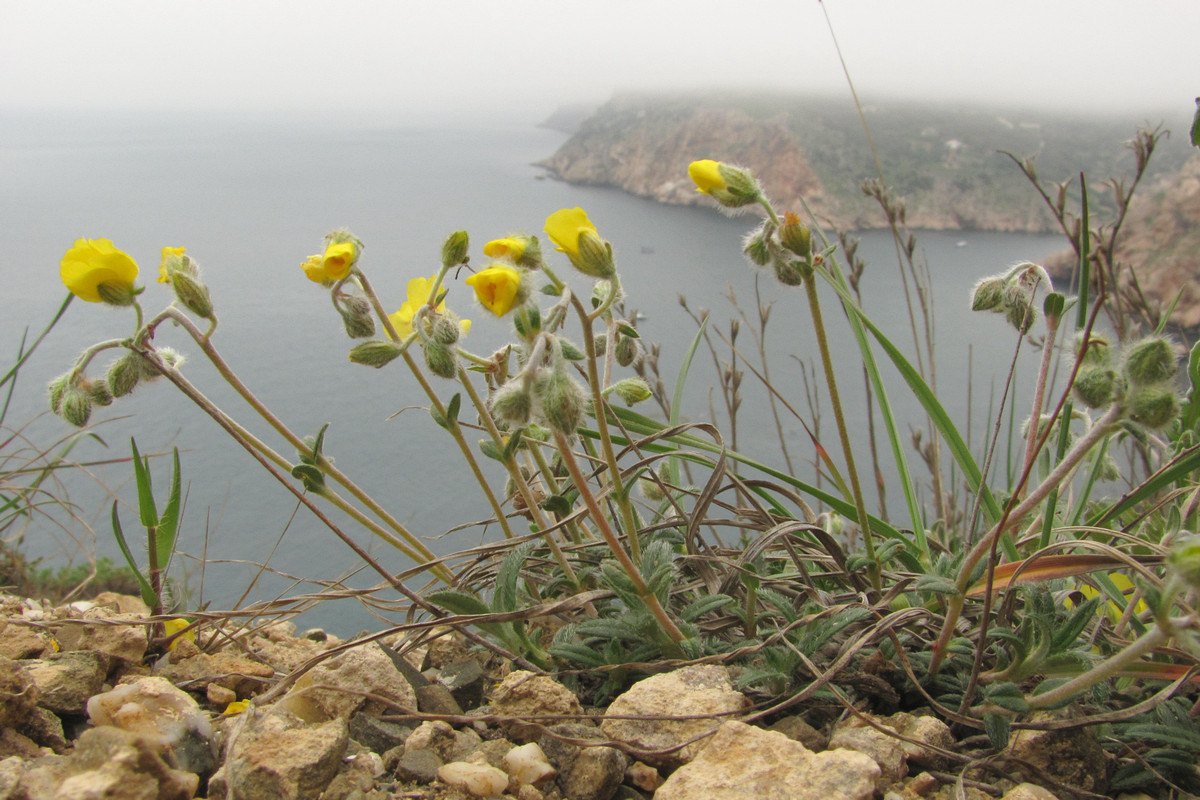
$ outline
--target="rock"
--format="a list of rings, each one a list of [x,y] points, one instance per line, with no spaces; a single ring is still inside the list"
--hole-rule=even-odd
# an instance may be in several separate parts
[[[28,671],[18,662],[5,657],[0,657],[0,728],[18,727],[24,724],[38,704],[39,696],[39,689]]]
[[[347,720],[357,711],[377,715],[395,711],[395,706],[411,709],[416,708],[416,698],[412,687],[384,652],[373,644],[349,649],[327,659],[304,674],[298,679],[279,704],[303,719],[316,722],[336,718]],[[365,697],[364,693],[391,700],[392,704]]]
[[[530,671],[517,670],[508,674],[493,693],[491,701],[493,712],[498,715],[512,718],[501,723],[502,730],[515,741],[524,743],[537,740],[540,735],[540,726],[519,722],[543,716],[563,716],[582,715],[582,707],[574,693],[550,677],[536,675]],[[551,725],[562,720],[543,720],[542,725]]]
[[[768,727],[769,730],[779,732],[791,739],[799,742],[811,751],[822,751],[828,746],[828,736],[815,728],[799,716],[788,716],[780,719]]]
[[[25,771],[25,760],[19,757],[13,756],[0,760],[0,800],[13,800],[20,797],[17,793],[23,775]]]
[[[111,725],[143,737],[157,744],[172,755],[176,764],[186,770],[202,775],[212,772],[216,765],[212,729],[207,716],[192,697],[161,677],[143,677],[92,697],[87,704],[88,715],[94,725]]]
[[[462,709],[471,709],[481,705],[486,673],[476,659],[459,660],[444,667],[437,674],[437,682],[447,688]]]
[[[951,751],[955,750],[955,740],[949,727],[939,719],[932,716],[916,715],[901,712],[877,720],[880,724],[895,730],[901,735],[918,743],[901,742],[909,763],[930,769],[945,769],[949,764],[949,759],[931,748]],[[921,744],[929,745],[924,748]]]
[[[444,762],[454,760],[448,757],[455,747],[456,740],[454,727],[443,721],[434,720],[424,722],[405,739],[404,746],[405,752],[425,750],[435,753]]]
[[[888,733],[876,729],[872,727],[853,724],[841,724],[835,728],[829,742],[829,750],[842,748],[859,752],[871,757],[881,770],[881,786],[886,787],[903,779],[908,771],[904,746],[898,739]]]
[[[58,714],[83,715],[88,699],[101,690],[106,672],[104,661],[99,655],[86,651],[71,651],[49,654],[40,659],[22,662],[39,690],[39,705]]]
[[[625,776],[626,781],[632,785],[647,792],[654,793],[665,781],[656,769],[643,762],[637,761],[631,764],[626,771]]]
[[[389,770],[395,774],[397,778],[403,781],[424,784],[430,783],[437,779],[438,771],[444,763],[432,750],[401,751],[394,761],[387,762]]]
[[[0,620],[0,656],[12,660],[20,660],[33,658],[39,656],[50,646],[51,638],[46,632],[34,627],[9,620]]]
[[[0,759],[15,756],[27,759],[37,758],[40,754],[40,750],[37,744],[27,736],[11,728],[0,729]]]
[[[1014,732],[1006,749],[1009,755],[1028,762],[1064,784],[1102,795],[1107,789],[1108,762],[1094,729],[1088,727],[1055,730],[1022,729]],[[1053,718],[1049,715],[1034,715],[1032,722]],[[1037,776],[1025,776],[1032,781],[1037,781]]]
[[[734,720],[723,723],[695,759],[674,772],[654,795],[654,800],[871,800],[881,776],[879,768],[871,758],[861,753],[845,750],[832,750],[817,754],[781,734],[759,729]]]
[[[161,661],[155,665],[153,673],[168,680],[177,685],[183,685],[190,689],[204,691],[209,683],[215,683],[235,692],[239,698],[245,698],[257,693],[276,673],[272,667],[254,660],[228,652],[209,654],[201,652],[185,657],[191,650],[184,645],[179,656],[173,652],[170,659]]]
[[[585,747],[568,743],[559,738],[604,740],[603,732],[594,727],[577,723],[565,723],[552,726],[540,741],[543,749],[549,759],[558,769],[557,783],[564,796],[577,800],[610,800],[624,779],[630,760],[623,752],[607,745]]]
[[[19,731],[41,746],[50,748],[54,753],[64,753],[67,749],[67,741],[65,736],[63,722],[56,714],[44,708],[38,707],[32,710]]]
[[[705,665],[688,667],[646,678],[615,699],[606,712],[601,727],[607,737],[643,751],[670,751],[645,753],[641,758],[651,765],[669,768],[687,763],[706,745],[702,737],[716,730],[728,716],[745,711],[750,702],[733,688],[726,669],[721,666]],[[702,717],[690,719],[672,719],[675,717]]]
[[[70,760],[70,775],[60,785],[55,795],[56,800],[98,800],[110,798],[114,800],[188,800],[194,796],[200,781],[195,774],[171,768],[162,758],[155,744],[135,734],[109,726],[102,726],[85,731],[77,741],[75,751]]]
[[[463,710],[447,687],[437,683],[431,683],[414,689],[418,711],[428,714],[447,716],[458,716],[462,714]]]
[[[237,693],[233,690],[215,683],[209,683],[205,688],[205,697],[212,706],[219,709],[223,709],[230,703],[238,700]],[[185,642],[188,640],[181,640]]]
[[[528,784],[539,788],[558,772],[547,760],[546,755],[536,743],[528,743],[510,749],[504,756],[504,768],[508,775],[522,784]]]
[[[315,800],[337,773],[349,741],[345,722],[337,718],[319,724],[309,724],[282,709],[271,708],[263,712],[249,710],[243,713],[229,731],[228,759],[218,774],[229,795],[238,798],[271,798],[275,800]],[[210,799],[214,795],[210,780]]]
[[[281,637],[274,639],[258,636],[250,639],[247,643],[252,654],[263,662],[270,665],[277,671],[285,674],[293,671],[312,658],[319,655],[327,649],[327,644],[304,638]]]
[[[1012,788],[1004,794],[1001,800],[1058,800],[1058,796],[1043,787],[1029,783],[1022,783]]]
[[[352,716],[347,724],[350,737],[374,752],[382,754],[398,746],[402,746],[405,740],[413,731],[412,727],[385,720],[360,712]]]
[[[443,765],[438,771],[438,778],[450,786],[465,790],[473,796],[486,798],[497,797],[505,791],[509,783],[509,776],[503,771],[489,765],[469,762],[454,762]]]
[[[83,613],[81,622],[64,625],[57,635],[64,650],[85,650],[100,654],[105,658],[106,672],[141,663],[148,646],[145,616],[118,612],[103,606],[97,606]]]
[[[140,597],[109,591],[98,593],[93,599],[94,605],[98,607],[107,607],[121,614],[132,615],[142,617],[150,617],[150,608]]]

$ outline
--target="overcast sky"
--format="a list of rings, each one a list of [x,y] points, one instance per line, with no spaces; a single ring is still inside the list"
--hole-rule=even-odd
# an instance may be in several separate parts
[[[846,86],[819,0],[221,0],[0,0],[0,109],[35,108],[109,109],[126,108],[300,111],[351,118],[421,118],[453,109],[473,115],[538,118],[563,101],[599,102],[621,89],[761,86],[844,94]],[[897,96],[1148,113],[1189,112],[1200,89],[1200,0],[824,0],[852,76],[863,99]]]

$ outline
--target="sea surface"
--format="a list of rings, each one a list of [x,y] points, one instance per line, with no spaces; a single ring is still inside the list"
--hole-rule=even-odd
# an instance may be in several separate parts
[[[24,330],[35,336],[66,296],[57,271],[62,256],[77,238],[108,238],[139,261],[146,289],[141,302],[149,316],[170,302],[169,290],[154,280],[162,246],[183,246],[200,263],[221,322],[212,340],[239,376],[296,431],[310,435],[329,422],[325,451],[440,554],[498,539],[499,530],[472,525],[488,514],[448,436],[429,419],[423,394],[400,364],[377,371],[347,361],[348,341],[324,291],[304,278],[299,265],[333,228],[346,226],[366,243],[361,263],[389,308],[399,308],[408,278],[434,273],[444,237],[458,228],[470,231],[472,264],[483,264],[482,243],[514,231],[540,235],[545,216],[562,207],[582,206],[613,245],[631,308],[640,311],[642,337],[662,344],[662,375],[670,386],[697,327],[678,300],[712,311],[711,332],[727,331],[737,303],[752,322],[742,323],[737,344],[752,354],[758,304],[771,306],[767,337],[772,382],[837,457],[836,434],[818,370],[810,316],[801,290],[782,287],[741,257],[741,238],[756,224],[753,216],[728,217],[711,208],[666,207],[607,188],[570,186],[548,178],[534,163],[554,152],[565,134],[531,125],[378,126],[244,118],[101,116],[0,113],[0,341],[5,369],[13,362]],[[355,556],[171,385],[159,381],[93,414],[95,436],[79,441],[71,456],[94,467],[59,474],[55,492],[76,504],[71,515],[52,505],[17,530],[22,550],[46,564],[80,563],[98,554],[118,558],[109,521],[112,499],[118,498],[127,534],[137,535],[136,498],[129,463],[100,463],[128,456],[131,435],[145,454],[180,449],[187,500],[176,572],[196,602],[219,608],[310,592],[361,569]],[[1016,346],[1015,334],[999,317],[968,311],[968,294],[974,282],[1022,260],[1038,260],[1062,248],[1056,237],[985,233],[918,233],[918,258],[928,271],[939,392],[979,452]],[[12,469],[29,449],[52,449],[73,430],[45,412],[45,384],[66,370],[87,346],[133,333],[133,313],[76,301],[19,376],[6,417],[2,469]],[[876,321],[911,354],[913,340],[904,286],[890,234],[869,231],[861,236],[864,302]],[[822,291],[825,314],[862,470],[869,464],[860,359],[834,294]],[[745,370],[736,445],[770,463],[783,464],[776,428],[756,377]],[[163,325],[156,340],[187,355],[186,373],[210,398],[265,438],[272,434],[225,385],[183,332]],[[713,355],[702,348],[687,379],[686,419],[704,422],[713,408],[725,424]],[[507,332],[473,301],[461,278],[450,285],[449,306],[476,322],[464,345],[485,355],[505,343]],[[322,603],[299,621],[347,635],[382,623],[355,600]],[[800,421],[784,413],[783,434],[800,477],[816,483],[811,445]],[[924,418],[894,371],[887,371],[891,396],[907,430],[924,427]],[[404,557],[358,531],[359,541],[396,572],[411,566]],[[1037,360],[1031,351],[1018,361],[1018,398]],[[165,492],[168,461],[160,458],[153,465],[160,494]],[[354,587],[375,584],[375,575],[347,577]],[[98,377],[112,357],[102,353],[91,372]],[[893,492],[889,509],[899,513],[902,499]],[[823,412],[810,413],[813,391]],[[437,384],[447,399],[455,387]],[[893,474],[885,450],[884,475]]]

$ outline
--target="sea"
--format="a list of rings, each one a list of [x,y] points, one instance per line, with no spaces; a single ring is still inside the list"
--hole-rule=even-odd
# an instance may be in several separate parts
[[[399,361],[380,371],[348,362],[349,341],[326,293],[298,269],[331,229],[346,227],[366,243],[360,263],[389,309],[400,307],[408,279],[436,272],[443,238],[461,228],[471,235],[471,266],[485,265],[482,243],[515,232],[541,236],[544,219],[559,208],[581,206],[610,243],[643,340],[660,346],[659,370],[670,391],[705,310],[714,351],[702,344],[685,379],[684,420],[719,422],[729,445],[779,467],[783,440],[799,477],[820,484],[806,425],[841,463],[804,292],[780,285],[741,256],[742,238],[757,222],[753,216],[728,216],[713,208],[665,206],[609,188],[567,185],[537,167],[568,135],[530,122],[383,123],[233,116],[2,112],[0,116],[0,342],[5,370],[52,317],[67,295],[58,275],[59,260],[77,238],[108,238],[140,263],[147,316],[171,302],[169,288],[155,281],[161,247],[183,247],[200,264],[220,321],[212,341],[245,383],[300,435],[314,434],[326,423],[325,452],[441,555],[500,539],[453,443],[430,419],[427,400]],[[151,459],[158,493],[165,496],[171,448],[180,450],[186,505],[172,574],[193,608],[228,609],[318,593],[334,582],[361,589],[379,582],[341,542],[174,387],[161,380],[94,412],[88,435],[73,441],[74,429],[47,412],[46,385],[91,345],[130,336],[135,324],[132,311],[75,301],[11,384],[0,442],[0,481],[38,452],[68,452],[81,468],[56,471],[42,503],[35,514],[4,529],[9,545],[54,568],[107,556],[120,563],[110,522],[114,499],[128,535],[137,542],[136,493],[128,460],[131,437]],[[977,281],[1021,261],[1042,259],[1065,246],[1059,237],[981,232],[915,232],[924,288],[905,280],[890,233],[859,233],[863,304],[888,335],[915,359],[910,305],[930,308],[938,393],[979,454],[998,414],[1004,383],[1016,354],[1017,418],[1038,356],[1000,317],[968,310],[969,291]],[[823,311],[872,511],[878,506],[870,477],[861,359],[835,295],[822,289]],[[164,324],[155,340],[186,356],[185,373],[209,398],[287,455],[293,455],[231,390],[183,332]],[[307,604],[296,624],[347,635],[397,622],[399,614],[353,599]],[[475,303],[461,276],[449,282],[448,306],[475,322],[463,346],[487,355],[510,340],[506,326]],[[742,404],[733,438],[716,375],[732,363],[725,337],[737,318]],[[775,425],[762,384],[744,361],[756,362],[758,332],[764,331],[771,382],[794,410]],[[926,429],[925,417],[893,369],[884,372],[906,438]],[[413,564],[363,531],[347,528],[389,569],[399,573]],[[98,378],[113,356],[105,351],[89,371]],[[434,379],[444,400],[456,392],[454,384]],[[490,463],[489,480],[501,492],[504,476]],[[881,441],[883,475],[895,473]],[[887,499],[894,516],[903,506],[895,491]],[[572,274],[568,263],[554,255],[560,276]],[[588,281],[574,274],[570,283],[586,294]],[[916,452],[909,452],[913,472],[924,478]],[[759,308],[770,309],[767,326],[759,328]]]

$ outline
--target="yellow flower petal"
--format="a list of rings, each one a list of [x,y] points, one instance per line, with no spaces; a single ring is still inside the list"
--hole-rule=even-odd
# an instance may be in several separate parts
[[[88,302],[104,302],[99,289],[103,284],[117,291],[132,293],[138,273],[138,266],[131,256],[115,248],[110,239],[78,239],[63,257],[60,267],[60,275],[65,286],[79,298]]]
[[[587,216],[586,212],[581,208],[576,207],[572,209],[562,209],[550,215],[545,222],[545,229],[549,237],[560,252],[564,252],[573,257],[578,257],[579,249],[579,237],[585,230],[596,234],[596,229]]]
[[[329,278],[322,263],[322,255],[311,255],[300,265],[308,278],[316,283],[325,283]]]
[[[222,713],[222,716],[230,716],[244,712],[250,705],[250,700],[242,700],[230,702]]]
[[[410,279],[407,284],[406,291],[407,298],[398,311],[388,316],[401,341],[413,333],[412,322],[418,311],[429,299],[429,295],[436,277],[436,273],[428,278],[423,277]],[[460,320],[460,328],[463,334],[467,333],[470,328],[470,320]],[[442,292],[443,299],[434,310],[438,313],[445,313],[444,293],[444,286]]]
[[[526,243],[521,239],[513,237],[504,238],[490,241],[483,246],[483,253],[490,258],[507,258],[515,262],[519,260],[524,253]]]
[[[688,171],[690,177],[697,186],[697,191],[710,194],[715,190],[722,190],[726,188],[726,182],[720,172],[720,163],[713,160],[706,159],[692,162],[689,166]]]
[[[169,637],[185,629],[191,624],[188,620],[181,618],[175,618],[164,621],[163,625],[164,635]],[[186,639],[195,642],[196,637],[194,629],[189,630],[174,638],[168,646],[168,650],[173,650],[180,640]],[[182,248],[173,248],[176,250],[182,252]]]
[[[328,279],[337,281],[345,278],[356,261],[358,256],[357,248],[353,242],[339,242],[328,245],[322,257],[321,265]]]
[[[170,283],[170,278],[166,270],[166,264],[171,257],[184,255],[186,248],[180,247],[163,247],[161,257],[157,282],[162,283]]]
[[[521,274],[518,270],[505,266],[492,266],[468,277],[465,282],[474,288],[477,297],[481,304],[498,316],[502,316],[510,311],[516,303],[521,281]]]

